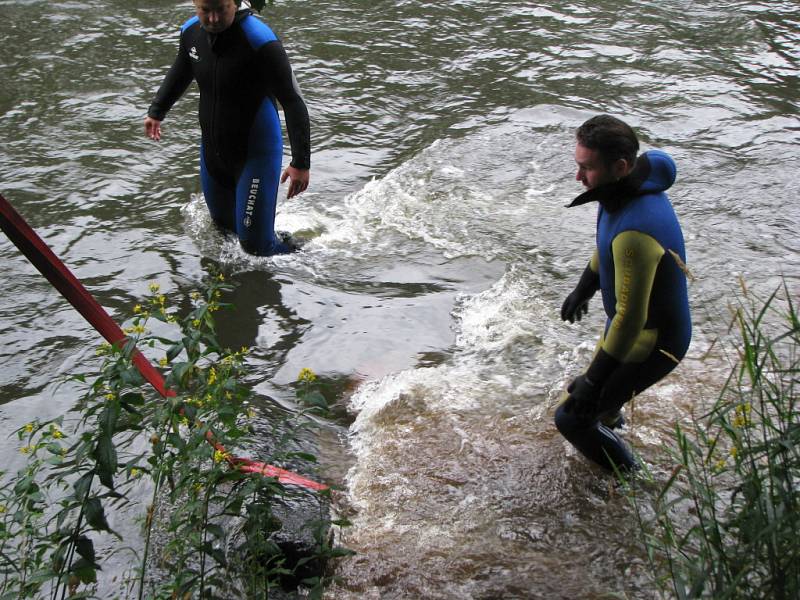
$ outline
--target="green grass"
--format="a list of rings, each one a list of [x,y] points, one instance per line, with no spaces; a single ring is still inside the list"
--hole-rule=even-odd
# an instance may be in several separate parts
[[[646,469],[642,475],[646,482],[632,480],[627,488],[635,509],[656,587],[666,596],[689,598],[790,600],[800,598],[800,421],[797,392],[800,385],[800,321],[786,284],[765,300],[756,299],[742,286],[743,294],[733,312],[738,333],[737,358],[721,392],[709,410],[686,427],[676,426],[671,457],[674,467],[666,481],[659,481]]]

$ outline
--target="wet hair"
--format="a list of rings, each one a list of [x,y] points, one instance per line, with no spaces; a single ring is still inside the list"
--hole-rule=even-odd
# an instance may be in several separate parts
[[[625,159],[629,165],[633,165],[638,154],[639,144],[636,134],[630,126],[621,120],[611,116],[603,114],[591,118],[582,124],[576,132],[576,139],[580,144],[589,149],[598,151],[605,165],[610,166],[621,158]]]

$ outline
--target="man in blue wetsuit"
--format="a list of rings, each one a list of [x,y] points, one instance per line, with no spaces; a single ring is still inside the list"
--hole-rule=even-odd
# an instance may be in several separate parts
[[[564,301],[561,311],[562,319],[574,322],[586,314],[589,299],[600,289],[607,319],[595,354],[587,370],[569,384],[565,401],[556,410],[555,423],[562,435],[586,457],[610,470],[615,466],[624,471],[636,468],[637,464],[630,450],[613,430],[623,422],[620,410],[625,403],[669,373],[685,355],[690,341],[691,327],[686,278],[682,267],[686,260],[682,231],[665,191],[673,184],[676,174],[675,163],[666,153],[656,150],[648,151],[637,157],[639,143],[633,130],[621,120],[603,114],[588,120],[577,130],[575,156],[578,167],[576,178],[588,189],[569,205],[573,206],[598,201],[596,248],[574,291]]]
[[[200,90],[199,117],[202,135],[200,162],[202,188],[211,216],[218,225],[237,234],[243,248],[252,254],[265,255],[288,252],[293,249],[292,241],[278,239],[273,231],[278,185],[289,179],[288,199],[308,188],[310,169],[310,129],[308,111],[298,88],[284,49],[275,34],[248,9],[238,10],[239,0],[194,0],[196,15],[185,23],[181,30],[178,54],[151,104],[144,122],[146,135],[157,142],[161,136],[161,123],[170,109],[194,78]],[[282,141],[281,125],[277,111],[278,102],[284,111],[292,157],[290,164],[281,175]]]

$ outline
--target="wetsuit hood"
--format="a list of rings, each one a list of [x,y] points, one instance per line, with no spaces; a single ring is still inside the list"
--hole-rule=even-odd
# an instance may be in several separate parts
[[[662,192],[670,188],[676,179],[676,165],[668,154],[660,150],[650,150],[640,155],[637,159],[633,169],[628,175],[618,181],[603,185],[580,194],[568,207],[578,206],[593,201],[598,201],[609,211],[614,212],[623,206],[631,199],[645,194]]]
[[[646,160],[649,164],[649,172],[646,179],[641,185],[639,189],[640,193],[649,193],[665,191],[671,187],[675,181],[677,172],[675,163],[671,157],[666,153],[660,150],[652,150],[643,154],[642,158]]]

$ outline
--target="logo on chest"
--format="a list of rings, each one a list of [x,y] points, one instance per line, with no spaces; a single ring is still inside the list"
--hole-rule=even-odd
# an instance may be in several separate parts
[[[195,46],[194,46],[190,49],[189,54],[190,58],[191,58],[196,61],[200,60],[199,54],[198,56],[197,50]]]

